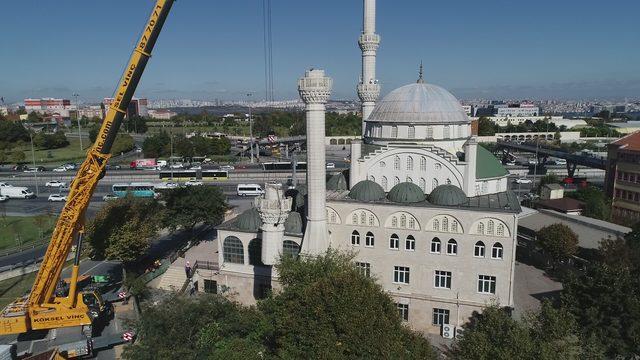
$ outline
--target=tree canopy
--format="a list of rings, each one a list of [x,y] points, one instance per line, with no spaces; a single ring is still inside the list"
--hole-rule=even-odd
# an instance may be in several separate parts
[[[537,233],[537,238],[538,244],[551,259],[556,263],[566,260],[576,253],[578,249],[578,236],[566,225],[559,223],[542,227]]]
[[[327,254],[313,258],[303,257],[285,257],[277,267],[281,278],[282,290],[259,302],[257,307],[243,307],[217,295],[206,295],[190,298],[178,296],[166,300],[157,306],[145,308],[136,326],[141,340],[126,348],[124,355],[125,359],[156,359],[160,358],[247,359],[435,359],[435,354],[427,340],[403,325],[395,305],[392,300],[373,279],[365,276],[351,263],[353,257],[330,250]]]
[[[165,204],[167,212],[166,224],[173,229],[181,228],[189,230],[193,229],[198,223],[203,223],[211,225],[216,225],[222,222],[227,207],[226,198],[219,187],[205,186],[191,186],[165,190],[162,195]]]

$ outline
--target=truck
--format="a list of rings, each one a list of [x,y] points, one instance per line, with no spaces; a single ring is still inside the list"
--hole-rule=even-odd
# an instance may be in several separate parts
[[[22,199],[31,199],[37,197],[34,193],[26,187],[21,187],[8,186],[4,187],[0,187],[0,194],[9,198]]]
[[[143,159],[139,159],[133,160],[130,164],[130,168],[133,169],[155,169],[158,167],[158,163],[156,159],[154,158],[145,158]]]

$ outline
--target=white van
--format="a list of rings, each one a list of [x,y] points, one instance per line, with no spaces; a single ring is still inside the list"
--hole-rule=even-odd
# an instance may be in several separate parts
[[[257,184],[238,184],[237,187],[237,195],[240,196],[258,196],[264,194],[264,190]]]
[[[16,198],[29,199],[34,198],[36,197],[34,193],[27,188],[25,187],[3,187],[1,188],[0,189],[0,195],[3,195],[8,197],[9,198]]]

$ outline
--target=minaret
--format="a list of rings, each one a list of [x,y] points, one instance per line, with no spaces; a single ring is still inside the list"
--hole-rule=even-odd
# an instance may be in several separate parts
[[[312,69],[305,72],[305,76],[299,80],[298,85],[299,94],[305,105],[307,141],[307,186],[308,190],[307,209],[307,223],[302,245],[302,252],[309,254],[319,254],[325,252],[329,246],[329,236],[326,223],[326,174],[325,151],[325,105],[329,98],[332,86],[332,79],[325,76],[324,70]]]
[[[284,224],[289,214],[292,204],[292,199],[284,197],[282,186],[278,184],[266,184],[265,189],[265,194],[255,199],[255,206],[258,210],[262,221],[262,237],[261,260],[266,265],[274,265],[281,256],[285,229]]]
[[[376,77],[375,69],[376,61],[376,52],[379,46],[380,40],[380,36],[375,33],[375,0],[363,0],[364,5],[363,18],[363,30],[358,42],[362,52],[362,71],[360,81],[357,87],[358,95],[362,103],[362,114],[363,118],[362,129],[362,135],[365,136],[365,122],[373,110],[380,93],[380,86]]]

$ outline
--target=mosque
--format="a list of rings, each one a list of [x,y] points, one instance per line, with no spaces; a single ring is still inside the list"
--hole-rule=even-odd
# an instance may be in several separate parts
[[[472,313],[490,304],[512,307],[516,243],[517,215],[520,211],[519,200],[508,189],[508,173],[491,153],[477,144],[470,120],[455,97],[446,90],[423,80],[422,66],[417,81],[394,90],[379,101],[380,86],[375,76],[375,56],[381,39],[375,32],[375,0],[364,0],[364,24],[359,43],[362,53],[362,72],[357,90],[362,103],[363,122],[362,139],[351,143],[351,163],[348,172],[327,175],[325,166],[324,131],[325,104],[330,96],[332,81],[322,70],[310,69],[298,83],[299,93],[306,106],[307,134],[307,184],[293,189],[267,184],[265,195],[256,199],[253,208],[218,226],[219,271],[197,275],[217,284],[218,289],[243,303],[251,304],[271,290],[278,288],[278,278],[273,266],[281,255],[318,254],[330,248],[354,251],[356,264],[365,275],[374,277],[396,302],[400,316],[414,329],[427,333],[439,333],[445,324],[458,327],[467,321]]]

